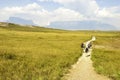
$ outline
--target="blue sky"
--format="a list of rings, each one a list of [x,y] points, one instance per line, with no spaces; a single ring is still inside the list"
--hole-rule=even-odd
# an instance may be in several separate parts
[[[42,26],[48,25],[52,22],[59,21],[76,21],[89,20],[93,20],[102,21],[102,22],[110,24],[116,26],[119,30],[120,28],[120,22],[119,24],[120,16],[120,0],[0,0],[0,21],[5,21],[9,19],[9,17],[18,17],[26,19],[33,20],[34,23],[38,25],[44,25]]]
[[[120,6],[120,0],[96,0],[98,4],[102,7],[107,7],[116,6]]]
[[[24,6],[28,4],[31,4],[35,2],[42,6],[46,9],[51,10],[55,9],[61,6],[63,6],[58,3],[51,1],[46,2],[35,0],[0,0],[0,5],[1,3],[0,7],[3,8],[1,7],[6,7],[19,6]]]
[[[58,3],[54,3],[53,1],[46,2],[42,2],[41,0],[41,2],[37,0],[0,0],[0,7],[3,7],[10,6],[8,7],[13,6],[23,6],[31,3],[36,2],[46,7],[46,6],[49,7],[47,6],[52,5],[52,7],[57,7],[60,5]],[[120,6],[120,0],[96,0],[99,6],[100,5],[102,7],[107,7],[116,6]]]
[[[37,0],[0,0],[0,7],[4,7],[8,6],[6,7],[10,6],[8,7],[15,6],[22,6],[35,2],[40,4],[41,5],[42,5],[47,8],[52,8],[56,7],[61,6],[61,5],[52,1],[46,2],[42,2],[41,0],[41,2]],[[99,6],[104,7],[118,6],[120,6],[120,0],[96,0],[96,2],[97,2]]]

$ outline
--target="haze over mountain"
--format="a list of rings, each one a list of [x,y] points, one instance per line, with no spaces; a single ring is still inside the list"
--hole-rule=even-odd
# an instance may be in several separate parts
[[[104,23],[96,21],[59,21],[57,22],[52,22],[49,26],[49,27],[63,29],[76,30],[116,30],[116,27],[109,24]]]
[[[103,23],[104,22],[94,21],[85,20],[83,21],[59,21],[51,22],[49,26],[47,26],[47,27],[59,29],[72,30],[116,30],[116,27],[109,24]],[[17,17],[10,17],[8,21],[7,19],[7,22],[12,23],[20,24],[25,25],[35,25],[32,20],[27,20]]]
[[[10,17],[7,21],[7,22],[12,23],[20,24],[25,25],[35,25],[33,21],[32,20],[28,20],[17,17]]]
[[[111,25],[116,27],[118,31],[119,29],[120,31],[120,0],[0,0],[0,22],[3,22],[8,20],[9,18],[14,17],[23,18],[21,19],[26,20],[27,18],[28,22],[25,21],[21,22],[22,20],[17,19],[19,20],[14,19],[8,21],[21,24],[32,24],[33,26],[33,23],[40,26],[47,26],[50,24],[56,23],[57,21],[74,21],[72,22],[79,21],[83,21],[87,20],[92,22],[92,20],[97,20],[95,21],[101,22],[101,21],[103,22],[98,24],[106,24],[107,28],[109,26],[110,27],[106,29],[111,29]],[[98,26],[99,26],[97,23],[97,25],[93,22],[95,26],[99,29]],[[70,25],[67,25],[68,29],[70,28],[71,29]],[[100,28],[100,29],[104,29],[101,25]],[[78,25],[77,24],[78,30],[80,25]],[[84,28],[86,26],[88,26],[84,24]],[[59,28],[61,28],[61,24],[60,26]],[[56,27],[58,28],[59,25]],[[67,23],[71,24],[69,22]],[[62,26],[64,26],[63,24]],[[74,29],[73,27],[72,29]],[[77,29],[76,27],[75,29]],[[108,23],[108,26],[107,25]]]

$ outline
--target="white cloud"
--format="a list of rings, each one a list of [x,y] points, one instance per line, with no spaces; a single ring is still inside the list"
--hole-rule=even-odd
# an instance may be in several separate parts
[[[120,6],[104,8],[102,8],[97,4],[96,0],[37,0],[43,2],[49,2],[47,1],[58,3],[63,5],[63,6],[58,8],[58,9],[51,11],[46,10],[41,6],[36,3],[29,4],[25,6],[15,7],[6,7],[2,9],[0,9],[0,21],[5,20],[6,20],[11,16],[21,17],[21,18],[25,19],[29,19],[35,21],[33,22],[39,25],[47,25],[51,23],[49,22],[58,21],[71,21],[84,20],[88,19],[86,20],[96,20],[108,23],[116,26],[120,25],[119,21],[120,19]]]
[[[116,26],[119,30],[120,28],[119,24],[120,26],[120,21],[119,23],[120,19],[120,7],[110,7],[108,8],[104,8],[100,10],[98,10],[98,12],[96,14],[97,17],[96,18],[103,22]]]
[[[84,14],[84,15],[89,17],[94,16],[95,12],[99,9],[99,7],[95,0],[38,0],[41,1],[51,1],[56,2],[63,5],[63,7],[69,9],[74,10],[82,14]]]
[[[34,13],[36,11],[42,10],[41,6],[37,5],[39,4],[34,3],[32,4],[28,4],[27,6],[21,7],[6,7],[2,9],[0,9],[0,13],[1,11],[0,16],[1,17],[3,18],[1,18],[0,19],[2,20],[6,20],[11,16],[13,16],[17,14],[31,14],[32,11]],[[5,17],[3,17],[3,16],[4,16]]]
[[[24,19],[34,20],[33,21],[34,23],[40,25],[48,25],[50,22],[55,21],[65,21],[69,20],[67,21],[74,20],[83,20],[84,18],[81,14],[75,11],[69,9],[63,8],[59,8],[53,11],[48,11],[46,10],[36,3],[32,3],[34,4],[29,4],[25,6],[21,7],[8,7],[1,9],[0,17],[0,21],[2,20],[6,20],[11,16],[20,17]]]
[[[120,11],[120,7],[116,7],[106,8],[102,8],[97,4],[96,0],[38,0],[41,1],[51,1],[59,3],[65,6],[62,7],[78,12],[83,15],[91,19],[92,18],[97,18],[100,17],[98,18],[112,17],[118,16],[118,14],[114,14],[119,11]]]
[[[38,0],[36,1],[45,2],[53,2],[51,1],[56,2],[57,2],[62,4],[70,2],[74,2],[76,0]]]
[[[77,0],[54,0],[52,1],[57,2],[63,4],[70,3],[75,1]]]
[[[38,0],[36,1],[44,2],[53,1],[51,0]]]
[[[98,10],[96,13],[97,16],[102,18],[109,17],[114,17],[114,15],[105,8],[101,9],[103,10]]]
[[[53,13],[55,16],[55,20],[58,21],[74,21],[77,20],[75,21],[80,20],[84,20],[85,19],[83,15],[78,12],[68,9],[64,8],[58,8],[58,9],[53,12]]]
[[[104,8],[97,11],[96,14],[97,17],[106,18],[116,18],[120,17],[120,15],[119,8],[117,7],[111,7],[109,8]]]

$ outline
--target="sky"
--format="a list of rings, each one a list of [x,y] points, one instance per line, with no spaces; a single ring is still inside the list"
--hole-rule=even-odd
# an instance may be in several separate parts
[[[36,24],[42,26],[46,26],[50,24],[51,22],[62,21],[82,21],[86,20],[90,21],[93,20],[109,24],[114,26],[118,29],[120,30],[120,0],[0,0],[0,21],[6,21],[10,18],[8,17],[17,17],[29,20],[31,20]]]

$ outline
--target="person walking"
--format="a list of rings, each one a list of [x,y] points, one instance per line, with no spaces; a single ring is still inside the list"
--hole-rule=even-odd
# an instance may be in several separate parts
[[[96,40],[95,36],[93,36],[92,39],[86,42],[81,44],[81,48],[83,48],[84,53],[88,53],[90,48],[92,47],[92,42]]]

